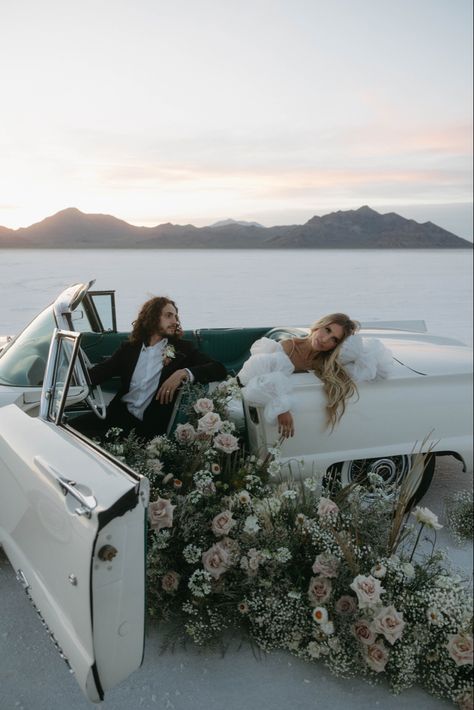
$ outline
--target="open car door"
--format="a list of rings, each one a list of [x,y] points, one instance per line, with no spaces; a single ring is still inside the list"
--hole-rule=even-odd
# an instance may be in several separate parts
[[[48,630],[62,657],[66,661],[87,698],[94,703],[102,700],[105,691],[121,681],[141,665],[144,645],[145,569],[146,512],[148,501],[148,481],[64,424],[65,402],[85,396],[83,377],[78,383],[77,374],[80,334],[57,330],[52,340],[42,393],[41,409],[36,417],[22,409],[23,398],[0,409],[0,540],[20,582]]]

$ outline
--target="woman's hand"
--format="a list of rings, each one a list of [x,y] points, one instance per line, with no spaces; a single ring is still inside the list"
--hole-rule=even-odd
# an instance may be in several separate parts
[[[186,369],[181,369],[176,371],[168,378],[163,382],[156,395],[156,399],[162,404],[169,404],[173,399],[177,390],[183,382],[187,381],[188,377],[188,373]]]
[[[294,437],[294,421],[291,413],[288,411],[278,415],[278,433],[284,438]]]

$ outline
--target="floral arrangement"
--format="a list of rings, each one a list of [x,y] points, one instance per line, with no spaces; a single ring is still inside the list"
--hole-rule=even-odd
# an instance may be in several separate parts
[[[303,660],[323,663],[334,673],[343,677],[364,676],[371,682],[387,679],[395,693],[419,683],[434,695],[455,701],[461,709],[472,708],[473,621],[471,597],[462,579],[451,571],[432,540],[441,526],[432,511],[419,507],[410,512],[411,489],[388,490],[379,476],[369,473],[367,480],[342,488],[338,481],[316,476],[296,480],[285,476],[277,444],[265,458],[247,455],[233,424],[226,417],[226,403],[236,392],[235,382],[223,383],[211,396],[194,386],[187,389],[189,422],[178,425],[173,435],[157,437],[145,446],[132,436],[121,442],[115,429],[109,433],[108,448],[150,478],[148,574],[149,613],[156,619],[174,620],[181,633],[201,645],[217,641],[226,629],[238,629],[264,650],[285,649]]]
[[[460,545],[473,540],[474,524],[473,495],[471,491],[462,490],[454,492],[445,498],[445,508],[447,524],[456,543]]]

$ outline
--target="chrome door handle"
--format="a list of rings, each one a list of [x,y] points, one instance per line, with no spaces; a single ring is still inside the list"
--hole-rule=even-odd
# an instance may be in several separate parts
[[[64,495],[70,494],[74,499],[80,503],[80,507],[75,508],[76,515],[83,515],[90,519],[92,511],[97,507],[97,499],[92,495],[86,495],[79,491],[75,486],[77,485],[75,481],[64,477],[49,464],[40,456],[34,456],[34,462],[38,468],[50,478],[54,482],[59,486]]]

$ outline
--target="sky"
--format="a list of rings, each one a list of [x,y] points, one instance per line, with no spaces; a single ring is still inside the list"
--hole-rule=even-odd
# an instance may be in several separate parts
[[[24,227],[70,206],[86,212],[111,214],[132,224],[150,226],[166,222],[202,225],[229,218],[256,221],[264,225],[303,223],[314,215],[364,205],[423,221],[429,220],[472,240],[472,0],[139,0],[0,0],[0,225],[12,228]]]

